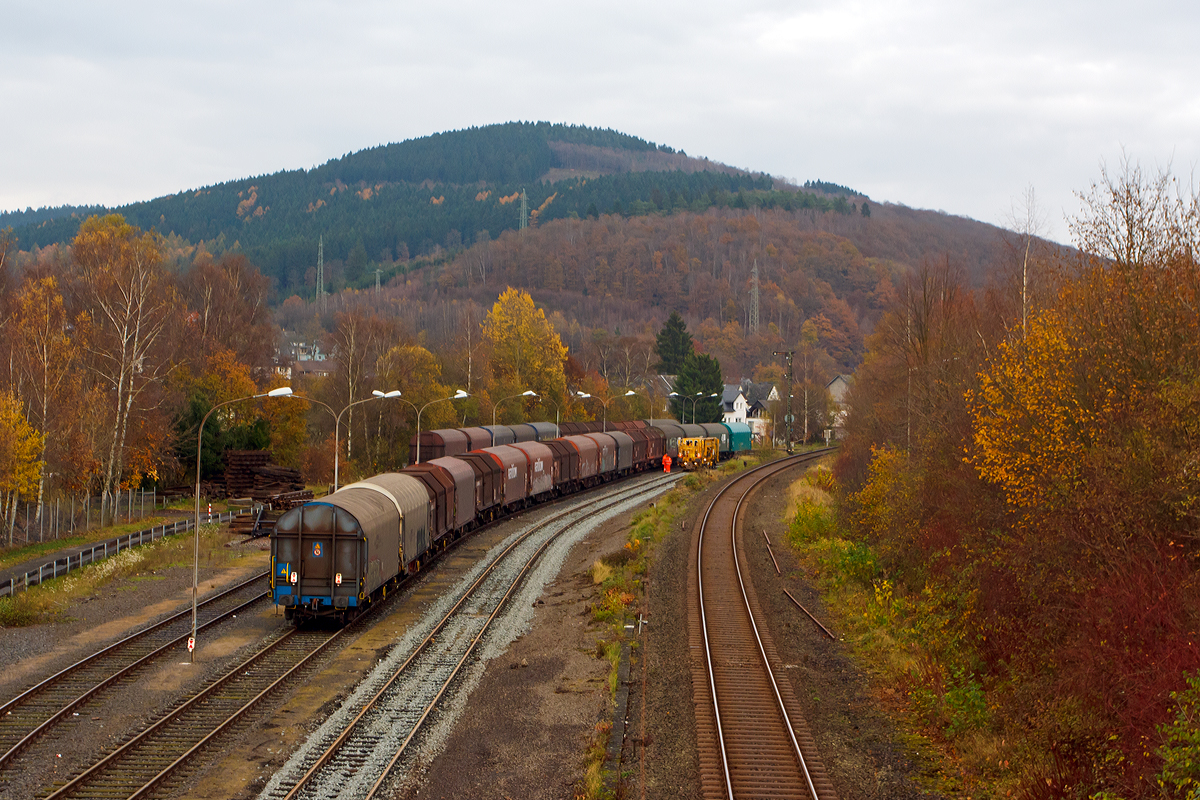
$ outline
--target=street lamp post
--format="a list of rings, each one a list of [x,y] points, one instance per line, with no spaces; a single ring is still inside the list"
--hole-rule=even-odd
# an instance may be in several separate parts
[[[398,389],[385,393],[373,389],[372,393],[373,397],[365,398],[359,401],[355,401],[344,408],[339,412],[335,412],[328,404],[310,397],[293,395],[295,398],[322,406],[335,418],[335,471],[334,490],[339,489],[340,433],[340,417],[350,407],[370,400],[386,398],[399,398],[401,393]]]
[[[631,390],[626,393],[626,396],[636,395],[648,399],[650,411],[650,416],[649,423],[652,428],[654,421],[653,410],[653,394],[649,393],[645,395],[640,394],[642,393]]]
[[[695,399],[677,392],[671,392],[669,396],[681,398],[686,403],[683,407],[681,415],[683,418],[680,422],[686,424],[686,413],[687,409],[686,402],[691,401],[693,405],[693,412],[692,417],[694,422],[695,410],[694,412],[695,404]],[[698,398],[700,393],[696,393]]]
[[[597,399],[602,403],[603,409],[602,431],[606,433],[607,404],[617,397],[626,397],[638,394],[629,389],[624,395],[616,396],[612,396],[606,399],[598,397],[582,392],[577,393],[577,396],[584,399]]]
[[[531,390],[526,390],[524,392],[503,398],[496,403],[493,407],[492,418],[492,425],[496,426],[496,411],[499,405],[508,400],[520,397],[524,397],[537,396],[537,394]]]
[[[692,412],[693,424],[695,424],[696,403],[705,397],[703,392],[697,392],[694,397],[682,395],[676,392],[671,392],[668,396],[678,397],[686,401],[692,402]],[[716,398],[720,396],[718,393],[713,393],[706,396],[709,398]],[[686,415],[686,405],[683,409]]]
[[[545,396],[537,395],[539,401],[547,401],[554,405],[556,410],[556,418],[555,425],[556,429],[555,434],[555,438],[560,438],[559,421],[559,413],[560,409],[559,405],[556,401],[552,400]]]
[[[193,589],[192,596],[192,625],[191,646],[189,650],[189,659],[194,664],[194,653],[197,630],[198,571],[200,516],[200,491],[202,444],[202,434],[205,423],[211,414],[219,408],[234,403],[266,397],[286,397],[292,394],[291,387],[280,387],[267,392],[223,402],[213,406],[204,416],[198,429],[197,444],[197,458],[195,500]]]
[[[386,393],[376,390],[372,390],[372,396],[350,403],[337,414],[335,420],[335,471],[334,490],[340,489],[340,479],[339,466],[340,448],[339,444],[340,438],[340,419],[341,415],[354,406],[377,399],[392,398],[396,398],[400,396],[401,392],[397,389]]]
[[[464,399],[470,396],[464,390],[458,389],[455,395],[430,401],[419,409],[417,415],[417,423],[416,436],[417,442],[416,459],[412,463],[420,463],[420,418],[423,411],[431,405],[442,401]]]

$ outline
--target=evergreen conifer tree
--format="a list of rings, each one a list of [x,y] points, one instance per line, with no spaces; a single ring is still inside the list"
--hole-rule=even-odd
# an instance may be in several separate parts
[[[673,375],[678,374],[685,358],[694,352],[692,338],[686,327],[686,323],[677,311],[673,311],[662,329],[656,336],[656,349],[660,359],[657,368],[661,374]]]
[[[698,423],[717,422],[721,420],[721,395],[724,388],[719,360],[709,355],[703,355],[692,352],[685,359],[679,370],[676,385],[676,392],[683,397],[672,398],[677,415],[686,412],[688,422],[694,421]]]

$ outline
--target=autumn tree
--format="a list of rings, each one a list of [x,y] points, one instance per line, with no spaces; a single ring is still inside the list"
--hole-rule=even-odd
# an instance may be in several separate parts
[[[47,276],[39,279],[27,279],[15,301],[12,328],[15,360],[22,378],[20,385],[33,425],[41,432],[43,445],[38,461],[47,463],[47,449],[51,442],[62,444],[75,439],[69,434],[77,415],[62,412],[65,408],[79,407],[81,384],[79,370],[82,343],[88,327],[86,314],[71,322],[55,277]],[[45,491],[45,474],[39,475],[37,497],[40,513]],[[55,455],[66,462],[79,456],[57,447]]]
[[[43,472],[43,463],[39,457],[44,448],[43,437],[33,427],[23,415],[19,401],[10,392],[0,392],[0,516],[7,530],[8,545],[12,544],[18,504],[21,497],[29,497],[36,492]]]
[[[269,280],[240,253],[228,253],[215,262],[205,251],[182,279],[182,291],[189,308],[189,334],[194,335],[195,354],[204,358],[223,349],[232,352],[238,361],[260,371],[270,366],[278,336],[268,303]]]
[[[529,389],[540,395],[564,399],[566,391],[564,368],[567,350],[560,337],[546,318],[544,311],[536,306],[528,293],[509,287],[499,297],[483,323],[483,334],[490,347],[492,379],[497,397]]]
[[[335,328],[328,337],[328,347],[338,366],[334,379],[336,388],[330,404],[337,411],[369,394],[366,383],[369,373],[380,353],[388,347],[396,335],[396,324],[362,305],[358,305],[335,315]],[[347,459],[353,458],[356,412],[359,408],[350,408],[345,414],[343,430]],[[366,432],[360,424],[359,431]]]
[[[992,620],[988,641],[1012,640],[1014,629],[1028,632],[1008,649],[1039,653],[1036,663],[1011,670],[1057,701],[1048,705],[1049,727],[1070,720],[1070,733],[1054,732],[1047,744],[1094,742],[1065,761],[1068,768],[1089,764],[1089,793],[1101,788],[1123,796],[1146,796],[1161,755],[1152,745],[1171,716],[1170,692],[1184,689],[1187,675],[1200,668],[1200,644],[1194,636],[1200,611],[1196,598],[1200,480],[1194,468],[1200,456],[1200,318],[1200,270],[1194,257],[1200,241],[1200,199],[1194,190],[1181,190],[1170,174],[1149,175],[1127,161],[1116,176],[1106,172],[1081,198],[1084,213],[1070,224],[1080,251],[1052,262],[1059,294],[1048,307],[1030,309],[1027,336],[1002,341],[981,370],[979,390],[970,395],[974,426],[967,457],[982,479],[999,490],[1013,513],[1003,549],[997,552],[1005,583],[1016,588],[1003,606],[992,602],[995,582],[982,588],[984,607],[1014,609]]]
[[[162,268],[158,239],[153,233],[143,233],[116,214],[103,217],[91,217],[83,222],[72,246],[80,268],[85,292],[84,302],[93,324],[88,343],[89,367],[107,390],[105,397],[109,430],[102,450],[102,521],[111,521],[112,507],[124,476],[131,441],[145,414],[158,408],[163,400],[160,387],[174,365],[174,328],[178,296]]]
[[[389,390],[401,390],[402,397],[394,400],[384,399],[375,408],[380,411],[374,440],[377,444],[374,459],[379,468],[398,468],[408,462],[405,456],[411,436],[416,432],[417,413],[424,408],[421,418],[422,429],[427,430],[445,427],[457,427],[455,407],[450,402],[434,402],[453,395],[454,389],[441,382],[442,374],[441,365],[430,351],[418,345],[395,345],[379,357],[375,369],[378,383]]]

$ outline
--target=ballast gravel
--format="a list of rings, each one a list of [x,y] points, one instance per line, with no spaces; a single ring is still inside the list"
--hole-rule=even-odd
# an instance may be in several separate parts
[[[418,747],[398,763],[389,779],[398,792],[420,780],[413,767],[428,762],[437,756],[466,706],[466,699],[481,679],[489,661],[503,654],[511,643],[529,629],[536,601],[560,570],[569,550],[607,520],[629,513],[633,508],[666,492],[671,484],[660,481],[658,486],[593,513],[590,503],[584,503],[561,524],[556,524],[516,547],[487,582],[506,587],[514,581],[524,563],[549,535],[567,526],[566,532],[554,539],[525,577],[506,608],[489,629],[464,675],[460,676],[435,713],[433,724],[419,734]],[[352,740],[358,749],[352,762],[341,769],[322,770],[306,790],[304,796],[324,798],[363,798],[411,731],[416,716],[442,685],[434,676],[458,661],[461,651],[452,644],[467,645],[474,632],[456,627],[442,632],[434,649],[443,657],[429,659],[430,665],[414,664],[386,696],[387,710],[372,719],[362,742]],[[433,604],[351,695],[290,758],[284,767],[269,780],[259,797],[265,800],[283,795],[385,683],[485,569],[499,558],[502,551],[524,532],[516,531],[494,548],[458,581],[454,588]],[[480,601],[474,599],[466,611],[476,617],[490,613],[503,588]]]

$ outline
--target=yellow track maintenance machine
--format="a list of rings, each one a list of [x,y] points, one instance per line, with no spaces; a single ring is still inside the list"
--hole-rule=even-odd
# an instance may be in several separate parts
[[[714,467],[717,463],[719,456],[719,439],[712,437],[686,437],[679,439],[678,450],[678,465],[684,469],[692,470],[704,467]]]

